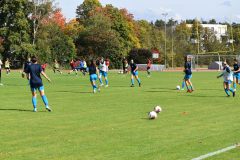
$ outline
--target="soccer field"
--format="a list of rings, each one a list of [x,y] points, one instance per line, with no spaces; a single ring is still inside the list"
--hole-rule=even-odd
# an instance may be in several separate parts
[[[19,73],[15,72],[10,74],[9,76],[3,75],[3,80],[4,86],[0,86],[0,159],[3,160],[189,160],[233,145],[240,142],[240,92],[235,98],[231,97],[227,98],[223,90],[222,83],[222,79],[217,79],[218,72],[210,72],[206,73],[200,72],[194,72],[192,80],[196,90],[192,93],[186,93],[186,91],[179,91],[175,90],[176,86],[181,84],[184,74],[179,72],[174,73],[162,72],[161,73],[153,72],[151,78],[147,77],[145,72],[140,72],[140,77],[142,81],[142,88],[136,87],[130,88],[130,75],[121,75],[113,72],[109,74],[109,88],[102,88],[100,93],[93,94],[89,81],[89,76],[84,77],[79,74],[79,76],[64,74],[55,74],[48,72],[49,77],[53,80],[50,84],[44,80],[46,94],[53,112],[46,112],[40,96],[38,96],[38,113],[32,113],[31,95],[27,80],[21,78]],[[240,160],[240,149],[238,148],[209,158],[207,160]],[[158,116],[157,120],[149,120],[147,115],[156,105],[160,105],[163,110]]]

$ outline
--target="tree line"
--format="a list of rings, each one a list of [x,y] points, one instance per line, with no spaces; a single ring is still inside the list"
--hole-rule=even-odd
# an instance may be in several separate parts
[[[110,59],[112,68],[120,68],[122,57],[136,58],[138,63],[146,63],[146,59],[151,57],[151,50],[160,51],[160,58],[154,61],[157,63],[164,63],[164,59],[167,58],[167,64],[174,62],[174,66],[182,66],[183,60],[186,54],[206,53],[211,52],[222,51],[226,54],[236,54],[240,47],[240,32],[239,30],[240,24],[234,23],[220,23],[228,25],[228,34],[219,41],[212,30],[202,27],[200,23],[207,24],[218,24],[214,19],[208,21],[192,19],[193,20],[177,21],[171,18],[166,22],[160,19],[150,23],[146,20],[135,20],[133,15],[126,9],[120,9],[110,4],[104,6],[97,0],[84,0],[83,3],[76,7],[76,17],[68,22],[62,13],[61,9],[55,5],[53,0],[18,0],[16,1],[0,0],[0,57],[4,60],[8,58],[14,60],[22,62],[30,56],[35,55],[43,62],[51,63],[56,59],[62,64],[68,62],[72,59],[78,57],[88,59],[96,58],[101,56]],[[187,24],[193,24],[192,28],[187,27]],[[166,41],[166,52],[167,57],[165,57],[165,39]],[[191,41],[197,39],[197,44]],[[232,39],[235,41],[228,41]]]

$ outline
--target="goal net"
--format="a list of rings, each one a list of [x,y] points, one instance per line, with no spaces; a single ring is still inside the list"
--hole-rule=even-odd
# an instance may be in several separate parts
[[[192,68],[198,70],[221,70],[222,68],[222,62],[226,61],[229,65],[229,66],[233,66],[234,60],[235,59],[237,59],[240,63],[240,55],[226,54],[222,54],[216,53],[218,54],[204,54],[188,55],[189,58],[191,58]]]

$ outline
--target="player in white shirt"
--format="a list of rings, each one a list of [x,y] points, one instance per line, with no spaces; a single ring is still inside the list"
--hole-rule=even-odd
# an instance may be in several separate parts
[[[232,92],[234,98],[235,96],[235,92],[231,87],[231,85],[233,81],[233,71],[232,73],[231,69],[225,61],[223,64],[223,70],[222,74],[217,77],[218,78],[223,77],[223,86],[226,93],[229,98],[230,96],[229,90],[231,92]]]
[[[108,67],[105,62],[103,58],[101,58],[99,65],[100,77],[99,75],[100,86],[103,86],[102,77],[103,75],[105,80],[106,86],[104,87],[108,87],[108,77],[107,79],[108,73]]]

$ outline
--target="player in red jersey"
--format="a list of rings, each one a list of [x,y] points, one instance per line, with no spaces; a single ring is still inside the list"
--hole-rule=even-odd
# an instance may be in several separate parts
[[[151,75],[150,68],[151,70],[152,63],[151,59],[148,58],[147,65],[147,73],[149,78]]]
[[[45,72],[47,65],[47,63],[45,63],[41,65],[43,72]]]
[[[72,59],[70,62],[71,71],[70,69],[69,74],[73,72],[74,70],[77,76],[76,63],[76,61]]]

